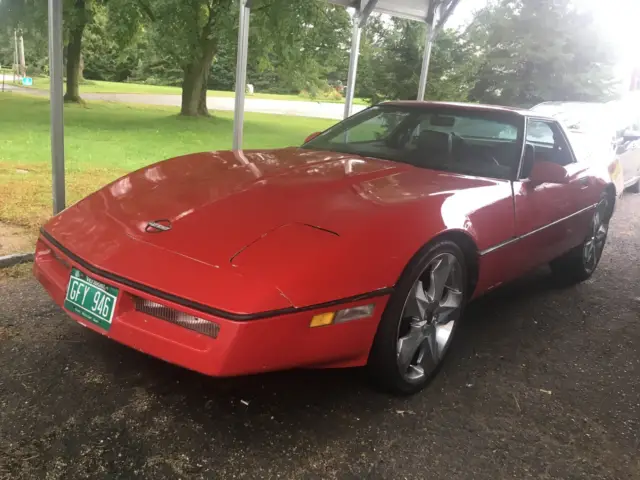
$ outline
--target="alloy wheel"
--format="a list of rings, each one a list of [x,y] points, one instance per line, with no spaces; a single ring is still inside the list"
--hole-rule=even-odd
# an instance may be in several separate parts
[[[457,258],[451,253],[442,253],[431,260],[415,282],[405,302],[398,327],[397,346],[397,362],[399,370],[405,380],[414,383],[420,382],[438,367],[449,345],[455,325],[459,319],[464,299],[464,291],[462,266]]]
[[[607,200],[602,200],[598,205],[592,219],[588,236],[583,247],[583,262],[586,270],[590,273],[594,271],[600,260],[605,245],[608,232],[608,222],[605,221],[607,209]]]

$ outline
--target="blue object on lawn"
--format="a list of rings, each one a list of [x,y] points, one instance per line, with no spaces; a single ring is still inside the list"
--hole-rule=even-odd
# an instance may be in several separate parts
[[[25,86],[31,86],[33,85],[33,81],[32,77],[24,77],[22,80],[22,84]]]

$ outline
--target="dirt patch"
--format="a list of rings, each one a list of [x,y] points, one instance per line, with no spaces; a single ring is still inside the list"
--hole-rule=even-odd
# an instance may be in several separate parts
[[[27,253],[33,251],[35,242],[34,234],[28,230],[22,227],[15,226],[0,222],[0,256],[2,256],[17,253]]]
[[[30,262],[26,263],[20,264],[5,268],[0,268],[0,284],[8,281],[11,279],[22,279],[30,277],[32,273],[33,264]]]

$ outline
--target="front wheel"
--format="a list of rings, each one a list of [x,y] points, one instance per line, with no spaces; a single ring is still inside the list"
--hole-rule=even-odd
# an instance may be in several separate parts
[[[587,236],[582,244],[550,263],[552,270],[556,276],[568,283],[579,283],[589,278],[595,271],[599,263],[606,243],[608,232],[613,200],[610,195],[605,193],[596,207],[593,214]]]
[[[634,194],[640,193],[640,179],[638,179],[635,184],[632,185],[627,188],[627,192],[632,193],[636,193]]]
[[[467,275],[464,254],[453,241],[440,241],[418,253],[405,269],[383,314],[369,358],[368,367],[372,380],[387,391],[398,394],[411,394],[423,389],[436,374],[448,350],[462,313],[466,301]]]

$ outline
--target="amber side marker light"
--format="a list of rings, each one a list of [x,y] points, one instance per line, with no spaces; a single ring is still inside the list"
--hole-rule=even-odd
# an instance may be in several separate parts
[[[350,321],[369,317],[373,315],[374,309],[374,305],[372,304],[367,305],[352,307],[334,312],[327,312],[313,316],[310,323],[310,328],[326,326],[334,324],[344,323]]]
[[[620,164],[619,160],[617,159],[614,160],[614,161],[610,163],[608,167],[608,171],[611,176],[613,176],[616,171],[617,171]]]

